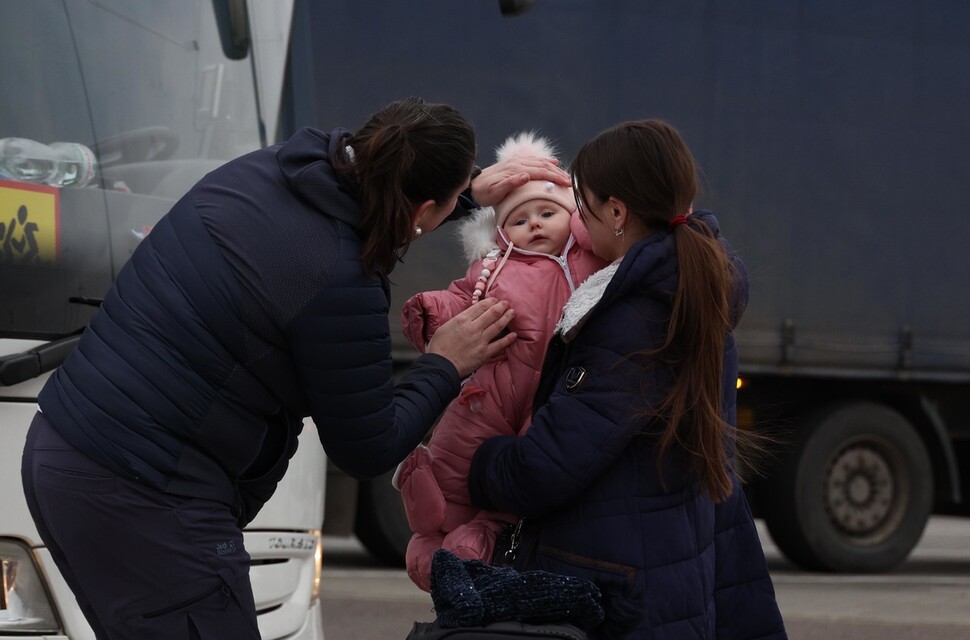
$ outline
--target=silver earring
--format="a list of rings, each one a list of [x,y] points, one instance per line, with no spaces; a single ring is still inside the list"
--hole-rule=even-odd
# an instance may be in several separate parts
[[[415,227],[414,234],[415,237],[421,236],[422,234],[422,229],[419,227]]]
[[[620,227],[615,227],[614,231],[614,235],[617,237],[622,236],[624,232],[624,229]]]

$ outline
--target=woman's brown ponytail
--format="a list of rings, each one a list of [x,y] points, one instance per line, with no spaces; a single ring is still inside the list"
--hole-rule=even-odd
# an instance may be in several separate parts
[[[672,444],[679,443],[692,454],[691,466],[700,478],[702,484],[716,501],[731,495],[733,486],[726,467],[726,445],[734,430],[723,419],[722,385],[724,345],[726,335],[731,331],[729,295],[734,286],[733,266],[723,247],[705,223],[688,218],[688,223],[671,228],[677,247],[679,278],[666,340],[659,353],[678,353],[671,363],[676,373],[673,386],[657,411],[669,421],[659,441],[661,455]]]

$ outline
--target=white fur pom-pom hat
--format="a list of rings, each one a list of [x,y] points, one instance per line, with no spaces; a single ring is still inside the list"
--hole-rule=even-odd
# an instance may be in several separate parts
[[[544,180],[533,180],[509,193],[503,200],[494,206],[497,226],[501,228],[512,211],[524,202],[539,199],[547,200],[560,205],[570,212],[577,209],[572,189]],[[496,151],[496,161],[537,157],[556,158],[556,151],[549,141],[534,132],[522,132],[508,138]]]

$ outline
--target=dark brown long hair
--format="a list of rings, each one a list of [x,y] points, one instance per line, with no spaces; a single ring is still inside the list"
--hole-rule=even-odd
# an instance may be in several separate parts
[[[353,157],[335,161],[335,168],[353,179],[361,208],[363,245],[361,257],[365,269],[372,272],[376,267],[389,274],[406,251],[414,233],[412,217],[416,206],[430,199],[440,204],[448,200],[469,178],[476,154],[474,131],[469,122],[451,106],[426,102],[419,98],[413,97],[391,103],[377,112],[346,141],[353,150]]]
[[[663,454],[676,442],[688,453],[690,467],[715,502],[730,496],[733,488],[728,468],[728,447],[735,430],[723,418],[722,395],[723,352],[725,340],[732,328],[730,303],[737,276],[731,259],[708,225],[690,215],[687,223],[673,227],[679,275],[665,342],[658,348],[639,351],[629,357],[658,358],[673,369],[674,383],[659,406],[644,409],[640,418],[659,418],[665,423],[658,442],[658,464],[662,467]],[[625,204],[629,212],[641,221],[649,233],[668,232],[670,220],[689,211],[697,193],[697,173],[693,157],[677,130],[660,120],[624,122],[600,134],[581,148],[571,168],[585,212],[592,212],[584,190],[603,203],[612,196]]]

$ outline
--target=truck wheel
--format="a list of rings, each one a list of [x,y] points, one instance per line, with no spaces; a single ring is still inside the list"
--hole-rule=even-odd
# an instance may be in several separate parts
[[[382,562],[392,566],[404,566],[405,553],[411,534],[400,493],[391,484],[392,472],[374,479],[360,482],[355,523],[355,534],[365,548]]]
[[[874,572],[892,569],[906,558],[921,536],[932,508],[933,496],[933,477],[930,460],[920,437],[904,417],[888,407],[872,403],[856,403],[830,408],[801,425],[793,440],[791,449],[773,477],[769,478],[764,515],[769,532],[781,551],[794,563],[804,569],[838,572]]]

